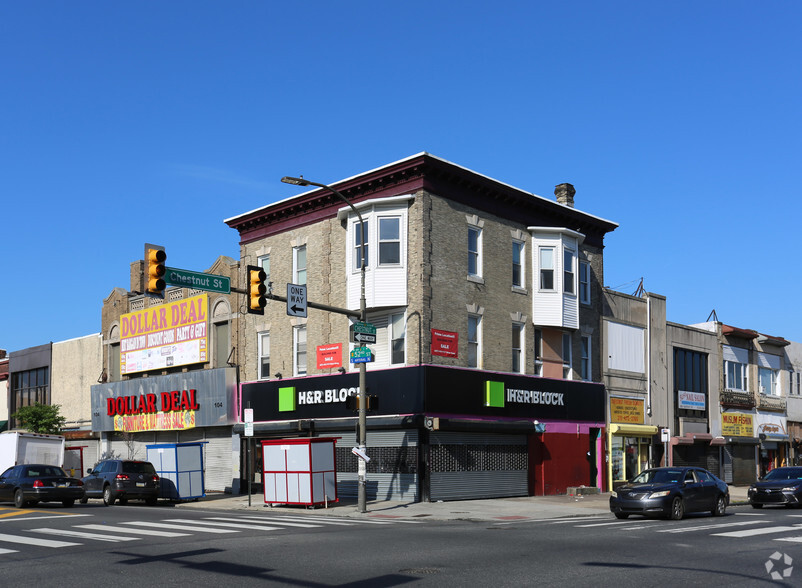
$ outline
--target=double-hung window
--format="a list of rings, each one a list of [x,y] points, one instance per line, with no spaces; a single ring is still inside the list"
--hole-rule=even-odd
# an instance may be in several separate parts
[[[269,332],[263,332],[258,334],[258,345],[259,367],[259,379],[268,379],[270,376],[270,336]]]
[[[468,226],[468,275],[471,276],[477,277],[481,276],[482,269],[481,265],[481,237],[482,229],[476,226]]]
[[[294,372],[294,376],[302,376],[307,374],[307,333],[306,326],[299,326],[294,328],[293,333],[293,348],[295,361]]]
[[[572,353],[572,336],[568,333],[563,333],[562,338],[562,350],[563,372],[563,379],[571,379]]]
[[[512,323],[512,371],[516,373],[523,373],[523,349],[522,349],[524,325],[520,323]]]
[[[271,281],[270,276],[270,255],[265,255],[258,258],[258,265],[265,271],[266,277],[263,283],[267,284]]]
[[[582,336],[581,341],[582,345],[581,352],[581,360],[580,371],[581,379],[585,381],[590,381],[592,377],[591,350],[591,336]]]
[[[778,391],[776,372],[770,368],[762,367],[758,367],[758,378],[760,393],[766,395],[779,395],[779,389]]]
[[[400,217],[381,217],[378,219],[379,237],[379,265],[399,265],[401,261]]]
[[[518,288],[523,288],[524,286],[523,264],[524,254],[524,242],[513,240],[512,245],[512,286]]]
[[[294,284],[299,285],[305,285],[307,282],[307,250],[306,245],[304,245],[293,248],[293,268]]]
[[[389,319],[391,347],[391,364],[405,364],[405,322],[403,313],[391,315]]]
[[[579,298],[581,303],[586,304],[591,304],[590,278],[590,264],[585,261],[580,261],[579,266]]]
[[[563,262],[563,282],[564,292],[567,294],[575,294],[575,272],[574,265],[575,255],[573,251],[568,249],[564,249]]]
[[[551,291],[555,289],[554,276],[554,247],[541,247],[539,250],[540,286],[540,290],[546,290]]]
[[[541,329],[534,329],[534,353],[535,375],[539,376],[543,376],[543,346],[542,333]]]
[[[369,264],[369,244],[368,221],[364,221],[363,223],[355,222],[354,225],[354,260],[353,264],[354,270],[361,270],[363,261],[363,254],[365,267],[367,268]],[[364,231],[364,241],[363,238],[363,229]]]
[[[479,368],[479,360],[481,356],[481,347],[480,343],[481,329],[481,317],[478,315],[469,315],[468,320],[467,355],[468,367]]]

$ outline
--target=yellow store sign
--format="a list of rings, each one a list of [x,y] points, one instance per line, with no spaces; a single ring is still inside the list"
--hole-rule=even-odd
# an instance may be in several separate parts
[[[728,412],[722,413],[722,436],[754,437],[754,415],[746,413]]]
[[[644,424],[644,400],[629,398],[622,398],[610,397],[610,423]]]

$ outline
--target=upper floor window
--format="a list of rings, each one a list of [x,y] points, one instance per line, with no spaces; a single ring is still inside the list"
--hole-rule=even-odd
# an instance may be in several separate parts
[[[777,372],[772,369],[764,367],[759,367],[758,372],[759,389],[761,394],[768,395],[779,395],[780,393],[777,380]]]
[[[570,333],[563,333],[562,338],[562,349],[563,371],[563,379],[571,379],[572,353],[572,339]]]
[[[591,304],[590,274],[590,264],[585,261],[580,261],[579,266],[579,294],[580,302],[584,304]]]
[[[295,361],[294,370],[294,375],[299,376],[307,375],[307,333],[306,326],[294,327],[293,336],[293,348]]]
[[[390,326],[391,358],[391,364],[405,364],[405,322],[403,313],[391,315],[389,322]]]
[[[400,217],[380,217],[378,226],[379,228],[379,265],[396,265],[401,263],[401,248]]]
[[[725,381],[725,388],[730,390],[743,391],[747,391],[747,365],[733,361],[724,361]]]
[[[708,386],[708,377],[707,354],[675,347],[673,351],[674,365],[674,391],[678,409],[682,411],[693,411],[698,412],[707,410],[707,400],[700,402],[698,394],[690,399],[687,395],[679,394],[683,392],[691,392],[707,396]]]
[[[535,375],[542,376],[543,374],[543,346],[542,331],[539,329],[534,329],[534,353]]]
[[[263,283],[267,284],[271,281],[270,266],[270,256],[268,255],[258,257],[258,265],[265,271],[266,277]]]
[[[269,332],[258,333],[259,379],[268,379],[270,376],[270,336]]]
[[[305,285],[307,282],[307,249],[305,245],[293,248],[293,268],[294,284],[299,285]]]
[[[512,286],[520,288],[524,287],[523,265],[524,253],[524,242],[514,240],[512,243]]]
[[[568,294],[575,294],[575,272],[574,265],[575,255],[573,251],[568,249],[564,249],[563,278],[563,282],[564,292]]]
[[[355,270],[361,270],[364,256],[364,262],[366,269],[369,264],[369,240],[368,225],[369,221],[364,221],[363,223],[355,222],[354,225],[354,262],[353,266]],[[363,230],[364,232],[364,240],[363,237]]]
[[[468,351],[467,356],[468,362],[468,366],[475,368],[479,367],[479,359],[481,355],[480,337],[481,333],[481,317],[478,315],[468,315],[468,334],[467,341]]]
[[[482,232],[481,228],[474,226],[469,226],[468,231],[468,274],[471,276],[481,276],[482,267],[481,266],[481,238]]]
[[[580,376],[582,380],[587,381],[592,380],[591,349],[591,336],[582,336],[581,341],[582,345],[581,354]]]
[[[539,252],[540,282],[540,290],[555,290],[554,277],[554,247],[540,247]]]
[[[522,347],[523,337],[524,325],[519,323],[512,323],[512,371],[518,373],[522,373],[523,369],[523,351]]]

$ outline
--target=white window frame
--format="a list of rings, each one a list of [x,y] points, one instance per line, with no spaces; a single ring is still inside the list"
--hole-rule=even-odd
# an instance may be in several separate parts
[[[536,328],[534,331],[534,365],[535,375],[539,376],[543,376],[543,335],[542,330]]]
[[[482,363],[481,359],[482,345],[482,316],[478,314],[468,314],[468,327],[466,339],[468,347],[467,358],[468,367],[475,368],[481,368]],[[471,355],[472,349],[474,352],[474,361],[472,366]]]
[[[476,225],[468,225],[468,239],[467,243],[468,253],[468,277],[481,278],[482,276],[482,244],[483,228]],[[472,245],[471,234],[476,234],[476,239],[475,250],[471,249]],[[471,262],[473,262],[474,270],[472,273]]]
[[[353,272],[361,272],[362,256],[361,244],[362,238],[362,225],[358,220],[354,220],[353,225],[353,242],[354,244]],[[364,229],[364,245],[365,249],[364,254],[364,261],[366,270],[370,264],[369,252],[370,250],[370,233],[369,235],[370,220],[363,217]]]
[[[725,389],[736,391],[745,392],[748,390],[747,385],[747,381],[748,365],[735,361],[725,360],[724,363],[725,385]],[[740,378],[740,386],[738,381]]]
[[[576,252],[572,249],[565,247],[563,249],[563,292],[566,294],[576,295],[576,273],[575,268]]]
[[[304,376],[308,374],[308,346],[306,325],[293,327],[293,372],[294,376]]]
[[[569,380],[572,379],[572,356],[573,352],[572,347],[572,338],[570,333],[562,333],[562,350],[563,372],[563,379]]]
[[[582,343],[581,356],[580,376],[583,381],[592,381],[592,358],[591,351],[592,341],[590,336],[583,335],[581,338]]]
[[[270,369],[270,332],[267,331],[257,333],[258,347],[258,380],[265,380],[271,378]],[[267,359],[267,374],[264,373],[263,362],[266,357]]]
[[[271,282],[270,261],[270,256],[269,254],[260,256],[257,259],[257,265],[262,268],[265,272],[266,276],[264,283],[267,284]]]
[[[579,295],[580,303],[587,304],[591,304],[591,292],[590,283],[591,277],[590,264],[589,262],[580,260],[579,265]]]
[[[392,314],[388,317],[388,330],[389,356],[391,365],[402,365],[406,363],[406,322],[404,313]],[[396,361],[396,348],[400,346],[400,361]]]
[[[512,242],[512,287],[523,289],[525,282],[525,242],[515,239]],[[517,281],[516,278],[516,272],[517,274]]]
[[[306,245],[301,245],[293,248],[293,284],[300,285],[305,285],[307,282],[308,258],[308,253]]]
[[[514,373],[524,373],[524,353],[525,327],[524,323],[512,322],[511,335],[512,350],[511,357],[511,371]]]
[[[379,215],[377,218],[378,240],[378,265],[396,267],[401,266],[403,261],[401,258],[402,248],[401,215]],[[397,250],[397,255],[398,261],[383,261],[383,245],[394,244]],[[397,231],[397,237],[389,238],[383,235],[383,227],[384,221],[395,221]]]
[[[758,386],[761,394],[769,396],[779,396],[780,392],[778,384],[778,371],[767,367],[759,366],[758,369]],[[767,390],[763,383],[768,383],[768,388]],[[767,378],[768,382],[764,382]]]
[[[538,267],[539,271],[538,284],[539,291],[548,292],[553,292],[557,290],[557,286],[555,278],[555,259],[554,259],[556,247],[552,246],[542,246],[538,248]],[[544,279],[547,275],[550,276],[551,286],[546,288],[544,285]],[[544,255],[547,251],[550,255],[551,259],[549,260],[544,259]]]

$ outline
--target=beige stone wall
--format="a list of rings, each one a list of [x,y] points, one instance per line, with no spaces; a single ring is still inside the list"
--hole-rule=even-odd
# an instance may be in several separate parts
[[[60,414],[65,417],[67,428],[81,427],[86,428],[91,425],[91,386],[97,382],[103,368],[102,359],[102,339],[100,333],[52,344],[51,404],[60,406]]]

